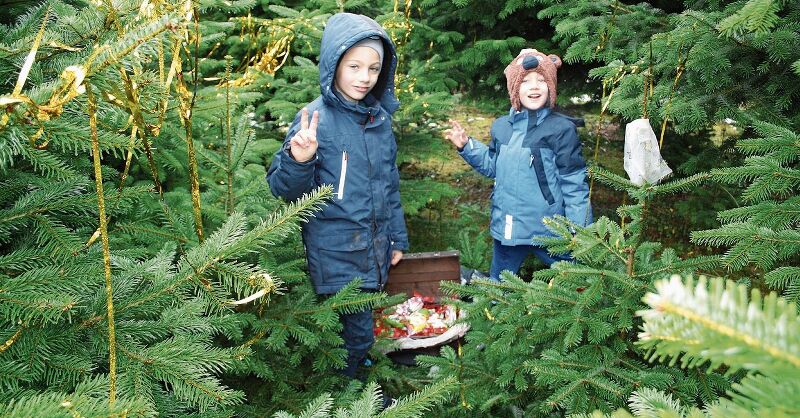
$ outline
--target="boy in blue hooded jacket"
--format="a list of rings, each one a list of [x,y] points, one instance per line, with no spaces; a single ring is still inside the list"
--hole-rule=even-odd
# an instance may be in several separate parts
[[[507,270],[517,274],[525,258],[531,253],[548,265],[559,260],[568,260],[569,257],[551,255],[534,240],[535,236],[554,235],[543,225],[542,218],[557,215],[565,216],[580,227],[592,222],[586,167],[582,154],[575,124],[572,119],[552,111],[556,101],[556,73],[561,64],[560,58],[554,54],[546,55],[533,49],[525,49],[504,69],[511,105],[510,113],[495,120],[491,128],[491,140],[488,146],[468,136],[459,123],[453,120],[447,138],[454,144],[465,161],[482,174],[495,179],[492,201],[490,232],[494,240],[490,277],[498,281],[502,271]]]
[[[267,176],[273,194],[291,201],[322,185],[333,185],[334,198],[301,228],[309,272],[316,293],[322,295],[334,294],[355,278],[362,279],[362,289],[369,291],[382,290],[387,282],[389,266],[398,263],[409,246],[399,193],[399,176],[396,164],[397,147],[392,131],[392,115],[399,105],[394,93],[394,78],[397,61],[394,46],[381,26],[366,16],[340,12],[327,21],[322,37],[319,67],[321,95],[298,113],[288,132],[283,146],[274,157]],[[352,379],[374,341],[372,312],[364,311],[340,316],[343,326],[342,336],[348,353],[347,363],[343,373]]]

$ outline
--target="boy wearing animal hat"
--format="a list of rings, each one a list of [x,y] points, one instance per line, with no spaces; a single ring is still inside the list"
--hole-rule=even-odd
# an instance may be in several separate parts
[[[578,226],[585,226],[592,222],[586,166],[583,158],[574,119],[553,111],[556,102],[557,70],[562,64],[561,58],[553,54],[547,55],[534,49],[525,49],[504,69],[511,105],[509,113],[495,120],[491,129],[491,139],[488,146],[469,136],[457,121],[451,120],[451,128],[445,136],[457,147],[459,153],[476,171],[495,180],[492,202],[490,231],[494,242],[490,275],[493,280],[499,281],[501,272],[507,270],[517,274],[525,258],[532,253],[547,265],[560,260],[569,260],[570,256],[552,255],[536,241],[534,237],[554,235],[543,225],[543,218],[558,215],[565,216]]]

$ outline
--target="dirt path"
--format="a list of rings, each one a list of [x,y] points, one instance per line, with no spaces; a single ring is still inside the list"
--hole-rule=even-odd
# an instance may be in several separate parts
[[[411,135],[403,135],[399,138],[400,154],[398,164],[400,164],[404,174],[414,177],[427,176],[431,174],[440,181],[446,181],[455,176],[472,170],[458,154],[453,146],[445,137],[444,131],[450,127],[447,123],[441,124],[432,122],[426,127],[433,131],[433,136],[418,137],[412,134],[416,126],[407,127],[407,131],[412,131]],[[464,105],[455,105],[451,117],[463,125],[468,133],[476,138],[488,143],[490,126],[496,116],[484,113],[473,107]]]

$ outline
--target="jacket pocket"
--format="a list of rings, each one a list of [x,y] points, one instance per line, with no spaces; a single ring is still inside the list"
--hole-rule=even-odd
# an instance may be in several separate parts
[[[332,235],[328,235],[319,238],[318,248],[319,252],[319,262],[324,284],[345,284],[357,277],[363,278],[365,284],[368,280],[367,274],[368,270],[368,231],[364,229],[356,229],[354,230],[345,230]]]
[[[542,148],[531,148],[530,162],[530,166],[534,169],[539,187],[541,191],[543,198],[547,201],[548,205],[553,205],[555,201],[554,197],[547,178],[547,173],[545,172],[544,161],[544,157]]]

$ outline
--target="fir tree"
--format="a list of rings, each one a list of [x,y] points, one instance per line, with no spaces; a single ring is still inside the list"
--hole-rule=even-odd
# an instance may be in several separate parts
[[[696,284],[691,278],[684,280],[678,275],[670,279],[656,282],[656,293],[648,293],[644,299],[650,308],[637,313],[644,318],[639,344],[650,351],[652,360],[667,360],[672,364],[680,362],[682,367],[708,369],[724,366],[728,374],[746,370],[747,376],[729,390],[728,396],[709,406],[704,412],[660,391],[649,389],[638,389],[629,399],[630,408],[636,417],[788,417],[800,414],[800,365],[796,331],[799,326],[796,307],[793,303],[777,297],[775,293],[764,296],[755,289],[748,298],[748,287],[718,278],[708,282],[703,276]],[[610,416],[623,418],[632,416],[619,410]],[[603,417],[608,415],[596,413],[577,417]]]
[[[696,187],[708,176],[695,176],[659,185],[634,186],[629,181],[597,167],[592,167],[593,177],[628,193],[637,203],[619,208],[620,214],[627,222],[622,226],[604,217],[585,228],[577,228],[564,218],[550,219],[546,224],[559,237],[543,240],[552,253],[571,252],[577,262],[561,262],[535,273],[532,281],[527,283],[506,272],[502,283],[482,282],[468,288],[445,284],[447,291],[460,296],[469,296],[471,303],[463,304],[471,327],[464,346],[457,351],[445,348],[443,358],[424,357],[420,364],[438,367],[444,376],[456,376],[461,386],[461,404],[448,412],[464,416],[510,414],[516,408],[525,416],[543,415],[555,411],[578,413],[596,409],[609,411],[621,406],[634,390],[646,387],[662,390],[687,403],[714,401],[730,384],[720,375],[681,371],[673,367],[646,364],[646,352],[635,345],[638,322],[634,313],[643,308],[641,299],[657,280],[674,273],[689,273],[714,267],[719,261],[714,257],[679,258],[675,251],[645,239],[643,224],[647,219],[647,206],[653,200]]]
[[[417,393],[400,399],[395,403],[384,410],[380,412],[381,402],[381,394],[377,384],[373,383],[368,384],[362,392],[360,397],[347,408],[332,409],[333,403],[330,395],[324,394],[306,406],[300,415],[295,416],[282,411],[275,414],[273,418],[320,418],[325,417],[348,418],[362,417],[367,418],[373,417],[386,418],[419,418],[425,416],[424,413],[434,405],[448,399],[451,395],[449,388],[455,383],[451,380],[444,380],[426,387]]]
[[[236,331],[236,320],[229,301],[265,288],[273,292],[276,284],[262,268],[239,259],[273,239],[294,230],[297,217],[308,216],[326,194],[319,193],[248,228],[245,217],[236,213],[214,226],[213,233],[204,235],[198,216],[171,222],[167,234],[159,230],[163,220],[175,221],[167,198],[148,192],[151,187],[163,193],[171,184],[161,179],[150,140],[166,145],[182,137],[171,127],[189,118],[167,116],[168,104],[186,103],[187,97],[170,95],[171,82],[193,74],[180,72],[179,48],[180,40],[169,33],[188,33],[188,23],[176,18],[173,9],[144,9],[138,17],[133,3],[117,11],[90,7],[78,8],[55,0],[32,9],[13,26],[4,29],[5,60],[19,70],[11,91],[1,99],[7,106],[2,117],[2,218],[0,233],[4,248],[2,255],[2,365],[3,409],[13,416],[105,415],[123,413],[139,415],[224,411],[243,401],[243,393],[222,384],[219,374],[234,362],[235,349],[216,346],[213,339]],[[148,158],[142,166],[153,168],[148,185],[129,185],[134,153]],[[127,235],[144,227],[160,237],[144,245],[142,237]],[[175,88],[186,93],[185,84]],[[190,216],[198,207],[190,205]]]
[[[738,1],[727,4],[716,2],[688,2],[669,11],[658,8],[660,1],[631,5],[616,1],[566,3],[547,0],[533,2],[544,7],[537,12],[541,19],[551,19],[557,38],[566,49],[564,57],[567,62],[598,62],[603,65],[593,70],[591,75],[603,78],[607,95],[615,94],[608,110],[629,120],[646,114],[665,129],[669,125],[679,134],[690,132],[726,118],[741,121],[756,119],[785,126],[797,127],[799,112],[793,103],[800,93],[797,86],[799,52],[792,46],[800,39],[796,29],[798,4],[779,0],[760,0]]]
[[[755,130],[759,137],[739,140],[736,147],[747,156],[742,166],[713,170],[711,174],[716,181],[738,185],[747,184],[742,196],[745,205],[719,213],[721,228],[694,232],[691,237],[695,242],[727,247],[722,261],[729,271],[737,271],[751,264],[757,267],[758,276],[763,278],[763,283],[770,288],[780,290],[788,300],[800,304],[800,266],[797,261],[800,250],[800,235],[798,231],[800,216],[797,209],[800,202],[797,191],[800,187],[798,176],[798,162],[800,158],[800,136],[787,129],[767,123],[755,123]]]
[[[427,48],[418,48],[419,52],[427,50],[428,57],[440,62],[437,67],[449,72],[450,78],[459,83],[460,90],[481,95],[493,96],[497,94],[497,89],[503,89],[505,85],[503,69],[518,53],[523,48],[534,47],[549,51],[553,51],[553,45],[549,40],[552,35],[552,28],[535,16],[535,11],[527,7],[523,7],[516,1],[491,2],[479,1],[455,0],[450,2],[425,1],[421,3],[420,20],[425,26],[433,28],[426,37],[419,40],[425,43]]]
[[[330,193],[325,187],[290,205],[277,202],[265,189],[263,160],[276,149],[255,140],[252,113],[245,106],[260,96],[258,82],[245,71],[232,75],[230,58],[205,63],[198,58],[214,50],[219,37],[203,35],[219,25],[199,21],[200,8],[135,2],[114,5],[118,8],[76,7],[56,0],[37,6],[3,30],[0,52],[4,72],[0,141],[0,333],[0,411],[11,416],[205,415],[224,416],[247,412],[244,391],[274,383],[265,404],[249,408],[259,414],[286,407],[274,400],[284,398],[295,409],[342,379],[330,372],[343,363],[336,313],[365,308],[386,298],[383,294],[360,294],[357,283],[324,303],[317,303],[297,263],[298,221],[313,215]],[[243,4],[203,3],[203,9],[238,10]],[[266,251],[280,243],[293,252]]]

